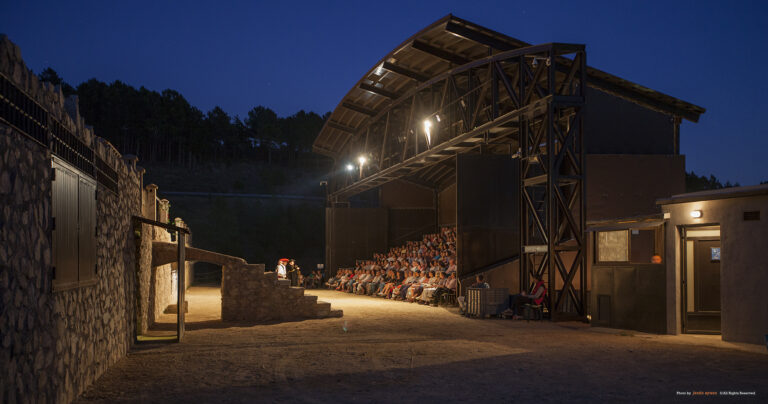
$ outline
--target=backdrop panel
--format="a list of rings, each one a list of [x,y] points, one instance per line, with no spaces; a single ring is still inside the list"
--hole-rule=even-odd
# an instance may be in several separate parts
[[[387,208],[357,208],[339,207],[337,208],[326,208],[326,273],[333,274],[341,267],[349,267],[354,265],[356,259],[371,259],[373,254],[377,252],[385,252],[387,248],[387,239],[388,217]]]
[[[458,273],[460,277],[492,264],[509,259],[519,254],[519,211],[518,206],[519,162],[507,155],[465,154],[457,156],[456,165],[457,223]]]

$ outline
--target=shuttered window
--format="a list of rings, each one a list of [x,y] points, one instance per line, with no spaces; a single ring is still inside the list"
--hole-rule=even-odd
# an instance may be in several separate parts
[[[80,286],[86,286],[96,282],[96,185],[94,180],[72,166],[54,157],[52,165],[54,172],[54,178],[52,186],[53,235],[53,272],[54,280],[53,285],[56,290],[67,289]]]

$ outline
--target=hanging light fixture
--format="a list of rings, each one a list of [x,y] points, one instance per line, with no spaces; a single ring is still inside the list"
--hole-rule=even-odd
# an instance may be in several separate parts
[[[432,123],[429,119],[425,119],[424,122],[424,130],[427,143],[427,147],[429,148],[431,144],[431,131]]]

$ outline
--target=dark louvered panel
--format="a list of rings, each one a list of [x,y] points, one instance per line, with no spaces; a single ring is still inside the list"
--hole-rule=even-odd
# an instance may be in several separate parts
[[[86,282],[95,278],[96,254],[96,204],[95,195],[96,187],[93,181],[80,176],[79,185],[79,200],[78,204],[79,216],[78,244],[79,256],[79,282]]]
[[[116,194],[118,194],[118,177],[117,172],[102,159],[97,155],[95,156],[96,178],[98,183],[103,186],[107,189]]]
[[[57,121],[51,119],[51,149],[53,153],[91,177],[95,179],[94,152],[67,129]]]
[[[23,134],[39,143],[43,145],[48,145],[48,112],[44,109],[25,93],[20,90],[9,80],[0,74],[0,119],[13,127]]]
[[[61,289],[76,286],[78,282],[78,219],[79,211],[78,207],[79,187],[78,175],[60,165],[54,163],[55,177],[52,188],[52,207],[55,226],[53,230],[53,265],[55,269],[54,287]]]

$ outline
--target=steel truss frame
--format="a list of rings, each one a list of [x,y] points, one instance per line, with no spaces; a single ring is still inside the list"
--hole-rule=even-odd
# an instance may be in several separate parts
[[[532,278],[541,278],[547,283],[549,292],[545,301],[552,319],[584,319],[587,313],[586,269],[585,206],[585,176],[584,123],[585,86],[574,86],[575,82],[586,83],[586,55],[583,51],[576,54],[563,81],[558,81],[556,72],[562,70],[555,67],[549,70],[548,88],[536,89],[553,96],[553,101],[548,104],[546,114],[532,119],[525,118],[519,121],[520,159],[521,254],[520,259],[521,285],[527,285],[529,292],[533,285]],[[548,61],[553,64],[561,63],[560,59],[552,56]],[[579,289],[574,288],[574,279],[579,278]]]
[[[337,163],[339,167],[356,162],[359,156],[366,156],[367,160],[362,176],[338,174],[329,196],[332,202],[340,202],[351,196],[395,179],[405,177],[426,167],[434,165],[479,145],[501,142],[516,143],[515,136],[509,136],[519,131],[518,123],[523,115],[542,115],[550,102],[573,102],[568,94],[584,79],[581,75],[569,74],[572,60],[564,56],[583,53],[584,45],[550,43],[502,52],[470,62],[437,76],[392,100],[387,107],[369,118],[356,129],[344,127],[349,139]],[[550,71],[564,89],[547,93]],[[395,96],[392,90],[383,96],[374,84],[367,86],[371,93],[388,99]],[[427,142],[423,122],[428,119],[432,122],[431,142]],[[557,58],[559,63],[543,63]]]
[[[372,84],[366,87],[373,94],[393,99],[388,107],[371,117],[356,130],[349,129],[349,140],[343,154],[348,162],[355,162],[358,156],[365,156],[368,162],[359,175],[339,175],[340,183],[330,194],[330,202],[340,202],[351,196],[395,179],[406,177],[480,145],[506,143],[520,160],[521,289],[530,290],[532,278],[542,276],[551,290],[545,303],[554,318],[565,317],[567,312],[575,312],[576,317],[586,316],[586,262],[584,189],[584,108],[586,88],[586,53],[583,45],[551,43],[501,52],[465,64],[433,78],[403,94],[383,93]],[[425,120],[431,122],[430,143],[426,138]],[[572,285],[577,276],[581,283],[578,292]],[[341,165],[345,163],[343,158],[336,161]]]

